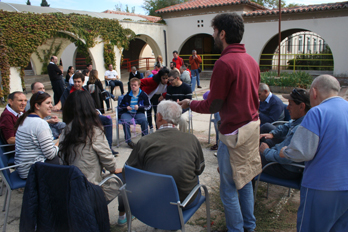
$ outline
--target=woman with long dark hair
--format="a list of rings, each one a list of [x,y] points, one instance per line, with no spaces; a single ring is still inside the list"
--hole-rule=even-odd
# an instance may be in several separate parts
[[[103,167],[111,173],[118,173],[122,172],[122,168],[116,169],[116,160],[111,151],[107,140],[103,131],[103,126],[102,126],[91,95],[86,91],[81,91],[77,90],[69,95],[63,108],[63,120],[67,125],[60,137],[59,152],[59,156],[65,165],[73,165],[79,168],[81,171],[91,183],[98,184],[107,175],[102,173]],[[107,201],[110,201],[116,197],[118,192],[117,190],[119,186],[116,185],[116,181],[113,179],[102,185]]]
[[[53,107],[50,95],[42,91],[39,91],[30,98],[30,109],[23,114],[17,121],[15,125],[16,132],[15,149],[15,164],[20,164],[28,162],[45,162],[50,161],[53,163],[59,164],[57,156],[58,150],[58,141],[54,146],[53,142],[53,138],[51,130],[47,122],[43,118],[50,115]],[[17,171],[22,179],[26,179],[30,168],[32,164],[28,164],[17,167]]]
[[[65,84],[68,86],[69,85],[69,81],[70,79],[74,74],[75,70],[73,66],[69,66],[67,72],[65,80]]]

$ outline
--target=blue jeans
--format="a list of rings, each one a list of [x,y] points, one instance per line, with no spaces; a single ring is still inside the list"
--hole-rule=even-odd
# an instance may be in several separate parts
[[[192,76],[191,79],[191,86],[192,94],[195,90],[196,84],[196,76]]]
[[[196,76],[197,80],[197,86],[200,86],[200,75],[198,69],[193,69],[195,70],[191,70],[191,74],[192,78],[194,76]]]
[[[216,142],[218,145],[219,138],[219,134],[218,121],[222,120],[221,119],[219,113],[219,112],[215,113],[214,114],[214,124],[216,136]]]
[[[110,116],[107,116],[99,115],[99,117],[103,126],[104,126],[104,133],[108,142],[110,149],[112,148],[112,131],[113,127],[112,124],[112,120]]]
[[[249,231],[253,231],[256,226],[256,220],[253,214],[254,210],[254,206],[253,189],[251,181],[238,191],[233,180],[233,175],[232,168],[230,162],[230,156],[228,148],[225,144],[220,141],[218,148],[218,162],[220,173],[220,195],[222,202],[224,206],[226,222],[227,227],[229,232],[236,232],[234,231],[242,232],[246,229]]]
[[[130,125],[132,122],[130,121],[134,118],[136,124],[140,124],[141,126],[142,134],[143,136],[148,134],[148,123],[144,113],[138,113],[134,114],[127,112],[126,112],[122,114],[120,118],[123,125],[123,127],[125,134],[125,139],[126,143],[130,143],[131,142],[131,138]]]

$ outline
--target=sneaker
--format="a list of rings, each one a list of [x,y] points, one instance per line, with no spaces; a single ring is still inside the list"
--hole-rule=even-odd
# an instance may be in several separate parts
[[[214,156],[217,157],[217,153],[214,153]]]
[[[214,150],[218,150],[218,144],[216,144],[214,145],[209,149]]]
[[[118,156],[119,152],[115,151],[112,149],[111,150],[112,154],[116,157]]]
[[[150,128],[149,134],[155,133],[154,132],[153,128]]]
[[[131,141],[128,143],[128,146],[132,149],[134,149],[135,145],[135,143]]]
[[[119,218],[117,222],[118,226],[122,227],[125,226],[126,226],[127,222],[127,217],[124,218],[126,219],[121,219]],[[132,215],[132,222],[135,218],[134,215],[133,217]]]
[[[203,88],[201,86],[197,86],[197,88]]]

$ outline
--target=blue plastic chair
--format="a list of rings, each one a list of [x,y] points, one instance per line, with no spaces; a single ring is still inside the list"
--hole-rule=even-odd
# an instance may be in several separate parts
[[[126,165],[125,170],[126,184],[121,189],[127,214],[128,231],[131,232],[131,216],[133,215],[142,222],[152,227],[165,230],[176,230],[180,229],[184,232],[185,230],[185,224],[204,202],[206,202],[207,222],[207,231],[210,231],[210,222],[209,195],[206,186],[198,184],[195,187],[188,196],[181,204],[176,184],[172,176],[153,173],[137,169]],[[185,207],[188,203],[195,193],[199,191],[201,187],[204,188],[205,196],[201,195],[197,204],[193,207],[185,210]]]
[[[27,181],[20,178],[18,172],[16,171],[10,172],[10,170],[9,169],[17,167],[26,164],[32,164],[35,162],[24,163],[20,165],[18,165],[8,166],[9,160],[9,159],[8,155],[4,155],[1,149],[0,150],[0,168],[2,179],[6,186],[7,191],[6,192],[6,196],[4,202],[3,211],[5,211],[5,216],[3,230],[5,232],[6,228],[9,210],[12,190],[13,190],[25,187],[26,182]]]
[[[302,176],[298,179],[292,180],[283,179],[275,177],[265,173],[262,173],[265,169],[270,166],[275,164],[279,164],[276,162],[271,162],[266,165],[262,168],[262,172],[257,176],[253,179],[257,182],[256,183],[254,191],[254,201],[256,201],[256,197],[257,191],[259,185],[259,181],[266,182],[267,184],[267,194],[266,198],[268,199],[268,196],[269,184],[272,184],[287,187],[289,188],[288,195],[289,197],[291,188],[295,189],[299,189],[301,188]],[[291,164],[287,164],[285,165],[289,165],[305,169],[305,166],[303,165],[293,163]]]

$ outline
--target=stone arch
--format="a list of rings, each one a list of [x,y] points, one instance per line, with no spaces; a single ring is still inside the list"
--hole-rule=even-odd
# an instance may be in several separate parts
[[[274,54],[278,48],[278,39],[279,33],[277,33],[266,42],[264,46],[261,50],[259,57],[259,61],[260,69],[263,70],[272,69],[273,56],[270,56],[270,54]],[[292,29],[287,29],[281,32],[281,34],[282,42],[288,38],[288,37],[297,33],[303,32],[305,36],[304,37],[302,42],[302,46],[305,47],[305,43],[306,33],[314,33],[320,36],[325,42],[325,40],[320,34],[308,29],[300,28],[290,28]],[[296,54],[302,54],[297,52],[297,50],[293,52]],[[306,54],[306,50],[302,50],[304,51],[302,52]],[[285,54],[282,51],[281,54]],[[282,60],[285,57],[281,57]],[[299,45],[297,44],[297,46],[301,46]]]

